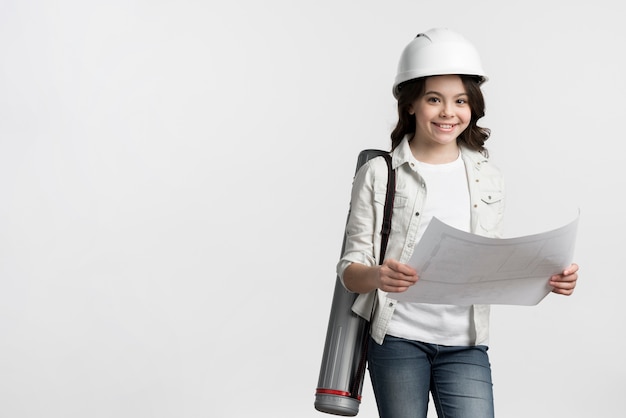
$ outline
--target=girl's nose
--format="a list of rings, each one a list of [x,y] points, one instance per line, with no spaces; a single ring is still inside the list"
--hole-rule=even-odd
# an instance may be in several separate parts
[[[442,107],[440,114],[441,117],[448,117],[453,115],[453,110],[452,106],[448,104],[444,104]]]

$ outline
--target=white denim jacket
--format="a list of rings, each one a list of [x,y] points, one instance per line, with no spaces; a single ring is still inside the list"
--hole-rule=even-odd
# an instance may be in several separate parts
[[[374,158],[363,165],[354,178],[350,206],[350,212],[346,228],[346,239],[343,255],[337,266],[337,273],[343,284],[343,274],[348,265],[354,262],[370,266],[377,265],[380,252],[381,232],[387,184],[387,165],[383,158]],[[416,235],[427,192],[426,185],[416,169],[415,161],[406,137],[392,153],[392,166],[396,171],[396,188],[392,218],[392,226],[385,257],[405,263],[410,259],[416,242]],[[461,154],[466,168],[470,194],[471,232],[478,235],[497,238],[501,237],[504,206],[504,184],[500,171],[488,162],[488,158],[481,153],[461,147]],[[366,319],[370,319],[374,295],[378,295],[378,302],[371,328],[372,338],[381,345],[397,302],[381,290],[358,296],[352,308],[355,313]],[[473,338],[475,342],[488,340],[489,322],[489,305],[474,305],[472,311]]]

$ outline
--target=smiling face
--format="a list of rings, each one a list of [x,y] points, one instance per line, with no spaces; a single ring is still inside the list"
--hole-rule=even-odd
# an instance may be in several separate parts
[[[430,76],[425,81],[424,93],[414,101],[409,108],[409,113],[415,116],[416,126],[415,135],[411,142],[411,147],[416,157],[419,155],[423,157],[428,156],[432,157],[435,153],[439,155],[445,160],[449,158],[456,158],[458,154],[457,137],[469,126],[471,119],[471,109],[468,102],[468,95],[460,76],[456,75]]]

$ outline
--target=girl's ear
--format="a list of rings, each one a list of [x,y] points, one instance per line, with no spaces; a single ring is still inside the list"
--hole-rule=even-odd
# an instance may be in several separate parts
[[[409,105],[409,106],[407,110],[410,115],[414,115],[415,113],[413,106],[413,104]]]

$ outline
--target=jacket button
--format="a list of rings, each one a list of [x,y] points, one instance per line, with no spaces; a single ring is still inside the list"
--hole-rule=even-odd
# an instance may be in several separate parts
[[[416,211],[415,216],[419,216],[419,212],[417,212]]]

